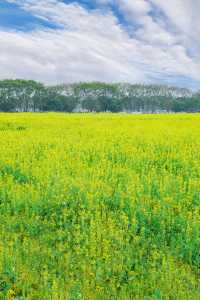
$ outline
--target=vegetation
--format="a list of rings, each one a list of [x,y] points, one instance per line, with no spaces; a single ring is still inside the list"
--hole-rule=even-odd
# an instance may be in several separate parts
[[[0,137],[1,141],[0,166],[0,299],[19,300],[84,300],[129,300],[198,300],[200,293],[200,216],[199,212],[200,190],[200,118],[199,114],[153,115],[91,114],[27,114],[0,114]]]
[[[44,86],[40,83],[32,81],[18,80],[4,80],[0,82],[0,111],[7,112],[25,112],[50,111],[73,112],[145,112],[149,113],[160,112],[200,112],[200,93],[193,93],[189,90],[172,87],[150,85],[108,84],[95,82],[53,86],[53,87]]]

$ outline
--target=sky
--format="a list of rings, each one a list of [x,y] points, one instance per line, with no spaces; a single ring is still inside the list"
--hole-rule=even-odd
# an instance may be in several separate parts
[[[173,85],[195,89],[200,89],[200,20],[199,16],[200,6],[200,1],[196,0],[83,0],[76,1],[46,0],[0,0],[0,79],[11,78],[20,78],[37,80],[47,84],[56,84],[86,81],[121,82],[153,84],[162,84]]]

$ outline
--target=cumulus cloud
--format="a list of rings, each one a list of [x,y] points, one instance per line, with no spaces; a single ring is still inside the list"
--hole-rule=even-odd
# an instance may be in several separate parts
[[[97,6],[92,10],[83,6],[76,1],[67,4],[61,1],[53,0],[10,0],[6,2],[18,4],[23,10],[57,25],[57,29],[51,29],[38,27],[31,31],[16,31],[12,29],[0,29],[0,77],[25,78],[37,79],[50,84],[65,82],[86,81],[96,80],[100,81],[151,82],[161,82],[166,80],[170,85],[170,78],[187,77],[189,82],[200,82],[200,60],[197,55],[198,41],[189,46],[192,40],[191,23],[198,23],[195,0],[173,0],[167,2],[160,0],[96,0]],[[115,13],[114,6],[130,25],[129,31]],[[188,12],[188,7],[190,14],[189,21],[184,19]],[[176,3],[179,9],[178,13],[174,8]],[[101,9],[102,5],[108,9]]]

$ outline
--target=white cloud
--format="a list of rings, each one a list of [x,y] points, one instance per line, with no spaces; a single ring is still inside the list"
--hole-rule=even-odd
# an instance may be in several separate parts
[[[200,60],[195,56],[188,55],[189,50],[196,54],[194,45],[188,49],[187,44],[191,39],[188,35],[188,27],[191,22],[173,19],[181,18],[171,7],[176,2],[180,10],[178,14],[185,17],[189,2],[185,0],[172,0],[167,2],[159,0],[116,0],[115,3],[124,15],[128,22],[134,26],[139,25],[131,36],[110,10],[88,10],[76,3],[68,4],[54,0],[9,0],[9,2],[16,3],[26,10],[39,17],[61,26],[61,29],[54,30],[38,28],[31,32],[0,30],[0,77],[19,77],[36,79],[48,83],[100,80],[105,81],[149,82],[156,77],[159,83],[158,73],[161,81],[165,76],[187,77],[200,82]],[[166,19],[172,26],[168,29],[165,22],[160,16],[153,16],[153,4],[166,15]],[[114,2],[112,0],[95,0],[104,5]],[[190,14],[195,15],[193,7]],[[194,22],[198,23],[196,18]]]
[[[145,0],[133,0],[135,1],[129,0],[117,0],[117,3],[122,10],[126,13],[126,17],[131,21],[134,21],[136,18],[138,22],[139,17],[143,17],[143,16],[148,14],[149,13],[151,9],[151,5]]]

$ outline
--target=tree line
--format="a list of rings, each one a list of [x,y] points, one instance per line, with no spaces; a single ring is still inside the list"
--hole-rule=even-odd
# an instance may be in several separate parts
[[[148,113],[163,112],[200,112],[200,93],[184,93],[178,89],[174,91],[167,87],[151,86],[144,86],[140,85],[130,86],[128,91],[123,85],[116,84],[94,83],[82,83],[65,86],[45,86],[41,83],[30,80],[2,80],[0,83],[0,111],[5,112],[45,112],[49,111],[68,112],[144,112]]]

